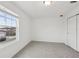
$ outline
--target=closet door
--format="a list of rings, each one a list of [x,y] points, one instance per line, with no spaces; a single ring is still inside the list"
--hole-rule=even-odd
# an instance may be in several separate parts
[[[76,16],[73,17],[69,19],[68,20],[68,45],[74,49],[76,50]]]
[[[77,15],[77,51],[79,51],[79,15]]]

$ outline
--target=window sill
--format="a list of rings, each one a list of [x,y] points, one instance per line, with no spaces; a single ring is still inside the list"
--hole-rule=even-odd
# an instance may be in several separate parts
[[[8,38],[8,40],[1,42],[0,43],[0,48],[3,48],[8,46],[12,44],[17,42],[19,40],[14,39],[10,40]]]

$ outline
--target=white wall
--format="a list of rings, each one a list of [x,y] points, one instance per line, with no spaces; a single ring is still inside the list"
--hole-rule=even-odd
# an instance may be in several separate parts
[[[13,11],[14,12],[19,15],[19,27],[20,25],[19,30],[19,41],[15,41],[15,42],[9,45],[9,44],[8,43],[10,42],[6,43],[5,43],[1,45],[0,43],[0,58],[2,57],[6,58],[4,57],[12,57],[13,56],[21,49],[27,44],[29,43],[31,39],[30,36],[30,29],[31,23],[30,25],[31,21],[30,19],[24,12],[23,14],[23,10],[22,12],[18,7],[15,7],[17,6],[7,2],[2,3],[4,2],[0,2],[0,4],[1,4],[7,8]],[[7,46],[4,44],[8,44]]]
[[[42,18],[40,19],[36,19],[32,20],[32,37],[34,41],[41,41],[54,42],[63,42],[64,40],[64,35],[63,37],[64,32],[63,31],[63,26],[64,28],[63,24],[60,19],[52,18]]]
[[[63,33],[64,36],[64,43],[67,44],[68,43],[67,40],[67,18],[64,19],[66,19],[63,23],[64,28],[63,26],[64,32],[63,31],[64,35]]]

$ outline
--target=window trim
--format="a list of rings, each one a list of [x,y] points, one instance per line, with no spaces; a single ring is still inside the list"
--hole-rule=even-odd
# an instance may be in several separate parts
[[[5,11],[5,12],[10,14],[16,17],[18,17],[18,14],[17,14],[5,7],[1,5],[0,6],[0,10]]]
[[[16,16],[16,39],[15,39],[17,42],[19,39],[19,17],[18,19],[19,16],[17,14],[10,10],[1,5],[0,6],[0,10],[9,14],[14,16],[15,18]],[[4,16],[3,15],[3,17],[4,17]],[[14,41],[14,40],[13,40],[13,41]]]

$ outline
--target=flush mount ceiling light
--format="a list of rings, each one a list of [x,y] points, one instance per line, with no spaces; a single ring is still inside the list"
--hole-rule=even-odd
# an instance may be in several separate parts
[[[61,17],[63,17],[62,13],[60,16]]]
[[[52,1],[43,1],[43,5],[44,3],[47,7],[48,6],[52,4]]]
[[[70,1],[70,3],[76,3],[78,1]]]

